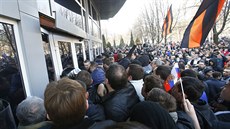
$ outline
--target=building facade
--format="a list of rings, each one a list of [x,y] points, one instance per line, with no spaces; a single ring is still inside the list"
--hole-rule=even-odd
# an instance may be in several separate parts
[[[86,59],[91,60],[96,56],[103,52],[103,49],[101,37],[101,30],[100,19],[107,19],[113,17],[119,10],[125,2],[127,0],[0,0],[0,79],[0,98],[10,101],[12,105],[16,105],[27,96],[36,96],[43,97],[44,90],[49,81],[56,80],[60,78],[61,73],[65,68],[70,67],[78,68],[81,63]]]

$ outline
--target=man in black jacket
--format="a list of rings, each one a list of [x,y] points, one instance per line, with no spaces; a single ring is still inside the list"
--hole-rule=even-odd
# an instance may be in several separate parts
[[[134,105],[139,102],[139,99],[133,86],[129,83],[128,82],[128,77],[126,71],[123,66],[115,64],[112,64],[106,72],[106,79],[105,84],[106,82],[106,87],[108,90],[108,94],[105,95],[102,99],[102,104],[104,107],[106,119],[110,119],[119,122],[128,120],[129,114]]]

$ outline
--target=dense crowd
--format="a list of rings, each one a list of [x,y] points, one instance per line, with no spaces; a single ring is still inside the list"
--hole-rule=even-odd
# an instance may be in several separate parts
[[[80,68],[67,68],[62,72],[61,79],[56,81],[50,82],[45,89],[44,100],[37,97],[28,97],[17,106],[16,115],[19,121],[18,129],[116,129],[228,129],[230,126],[230,63],[229,43],[222,41],[217,45],[213,43],[207,42],[200,48],[186,49],[181,49],[178,43],[170,43],[166,45],[144,46],[134,46],[130,49],[121,50],[105,53],[96,57],[94,61],[85,60],[82,64],[79,64]],[[169,89],[165,88],[169,81],[175,79],[171,73],[172,68],[175,64],[179,65],[181,80],[177,82]]]

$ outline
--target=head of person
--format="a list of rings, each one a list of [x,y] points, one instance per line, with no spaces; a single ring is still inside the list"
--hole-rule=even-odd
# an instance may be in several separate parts
[[[91,74],[98,66],[98,64],[94,61],[92,62],[90,62],[89,72],[90,70]]]
[[[126,70],[131,62],[130,59],[126,58],[124,58],[122,59],[118,62],[121,66],[122,65]]]
[[[123,54],[119,53],[118,54],[118,61],[119,61],[124,57]]]
[[[209,65],[213,67],[217,66],[216,65],[216,63],[215,59],[210,59],[209,61]]]
[[[162,80],[166,81],[168,77],[171,73],[171,68],[167,66],[161,65],[162,66],[158,66],[155,72],[155,74],[159,76]]]
[[[88,71],[84,70],[80,71],[76,76],[76,80],[80,80],[84,82],[88,88],[89,87],[90,87],[93,81],[93,80],[90,73]]]
[[[68,79],[69,78],[64,78],[57,81],[52,82],[48,84],[45,90],[44,97],[44,102],[47,113],[50,120],[54,122],[55,126],[60,127],[70,127],[76,124],[78,124],[83,120],[86,113],[86,111],[88,107],[87,99],[87,95],[86,91],[81,84],[74,80]]]
[[[43,99],[39,98],[35,96],[30,96],[32,97],[28,97],[19,104],[16,110],[16,114],[18,121],[19,119],[19,124],[22,126],[26,126],[36,124],[46,120],[46,115],[47,117],[46,111],[44,106],[44,102]]]
[[[192,77],[197,78],[197,74],[194,70],[190,69],[187,69],[181,72],[181,77],[189,76]]]
[[[137,59],[135,59],[131,61],[131,64],[136,64],[142,66],[142,63]]]
[[[180,73],[181,72],[185,70],[185,64],[180,62],[178,63],[179,69]]]
[[[229,77],[230,75],[230,68],[228,67],[229,68],[225,68],[223,71],[223,76],[225,77]]]
[[[227,83],[221,91],[220,95],[220,99],[221,98],[226,101],[229,102],[230,102],[230,83],[228,83],[228,85]]]
[[[204,83],[201,82],[198,78],[190,77],[187,76],[185,77],[180,78],[182,79],[182,85],[184,90],[185,98],[192,102],[198,102],[196,101],[200,98],[202,94],[205,89],[205,87]],[[174,96],[178,103],[182,103],[183,99],[182,92],[181,84],[180,81],[178,81],[171,90],[170,92],[172,96]]]
[[[218,79],[216,80],[220,80],[222,77],[222,76],[221,72],[215,71],[212,73],[213,78]]]
[[[105,70],[105,72],[112,63],[111,59],[109,58],[104,58],[103,61],[103,67]]]
[[[143,124],[142,124],[138,122],[119,122],[114,125],[108,127],[105,129],[151,129],[149,128]]]
[[[109,57],[110,61],[111,64],[115,62],[115,61],[114,57],[111,56]]]
[[[93,80],[92,86],[93,86],[103,83],[105,80],[105,71],[101,68],[97,67],[99,68],[95,68],[92,72],[91,70],[92,81]]]
[[[96,62],[98,66],[97,67],[103,68],[103,60],[101,59],[96,59],[95,62]]]
[[[74,68],[70,67],[68,67],[63,70],[61,75],[60,76],[61,78],[66,77],[73,79],[75,76],[74,71],[73,73]]]
[[[205,78],[206,76],[207,78],[212,77],[213,69],[211,68],[208,68],[204,69]]]
[[[89,60],[85,60],[83,63],[85,68],[85,70],[89,70],[90,66],[90,61]]]
[[[135,105],[133,109],[130,114],[130,121],[136,121],[141,123],[151,128],[152,129],[175,129],[177,128],[175,124],[175,123],[172,118],[166,110],[157,103],[156,103],[149,101],[142,101]]]
[[[143,67],[137,64],[130,64],[126,71],[127,71],[129,81],[130,80],[138,80],[143,79],[144,75],[144,71]]]
[[[154,88],[148,93],[147,98],[147,100],[155,102],[157,102],[165,109],[169,112],[175,112],[177,108],[176,101],[176,99],[171,95],[164,90],[159,88]]]
[[[112,89],[117,90],[121,89],[125,87],[128,81],[128,76],[126,71],[124,67],[118,64],[114,64],[110,65],[110,66],[106,72],[106,84],[110,86]]]
[[[152,59],[151,65],[152,69],[154,69],[163,64],[163,62],[159,59],[154,59],[153,61]]]
[[[143,54],[145,55],[140,55],[142,56],[138,57],[138,60],[142,63],[142,67],[148,66],[150,62],[149,56],[147,54]]]
[[[200,62],[199,60],[198,67],[201,71],[202,70],[206,67],[205,62],[206,61],[201,60]]]
[[[159,77],[155,75],[147,75],[144,79],[144,83],[142,89],[142,94],[146,99],[148,92],[149,94],[149,90],[150,91],[154,88],[159,88],[163,89],[164,87],[163,88],[163,83]]]

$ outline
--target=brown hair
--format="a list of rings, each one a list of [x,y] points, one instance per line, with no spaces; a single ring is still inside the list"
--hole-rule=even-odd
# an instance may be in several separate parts
[[[216,71],[212,73],[213,78],[217,79],[221,77],[222,76],[221,72]]]
[[[155,102],[157,102],[164,108],[168,111],[171,112],[175,112],[177,108],[176,101],[176,99],[171,95],[164,90],[159,88],[154,88],[148,93],[147,100],[149,100]]]
[[[47,113],[56,126],[61,127],[71,126],[78,123],[84,118],[87,108],[86,103],[86,99],[85,95],[86,91],[78,82],[67,78],[63,78],[58,81],[55,81],[48,84],[45,91],[44,96],[44,102]]]
[[[156,75],[159,75],[162,80],[166,81],[168,77],[171,73],[171,68],[167,66],[161,65],[160,67],[159,65],[155,71]]]
[[[145,92],[147,93],[153,88],[162,88],[163,90],[163,84],[161,80],[158,76],[154,75],[147,75],[144,79]]]
[[[90,87],[92,83],[92,79],[91,75],[88,71],[84,70],[82,70],[76,75],[76,79],[79,80],[83,81],[86,85],[88,87]]]
[[[144,71],[142,67],[142,66],[135,64],[130,64],[128,68],[128,74],[127,72],[128,76],[132,76],[132,80],[138,80],[143,79],[144,75]]]

